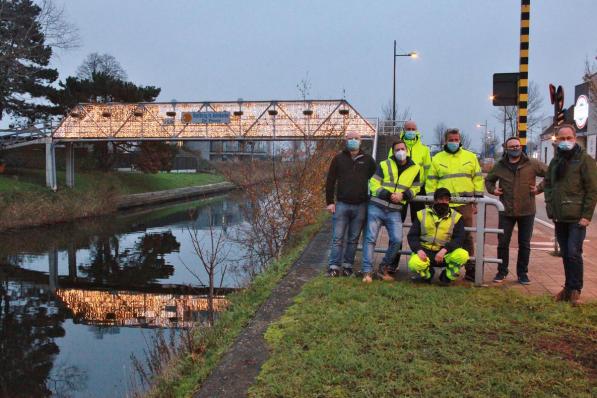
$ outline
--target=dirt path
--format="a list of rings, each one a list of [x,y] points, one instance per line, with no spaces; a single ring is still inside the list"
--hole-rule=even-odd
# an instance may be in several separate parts
[[[269,353],[263,337],[266,330],[270,324],[278,320],[285,311],[293,302],[294,297],[299,293],[305,283],[320,273],[326,263],[331,233],[331,222],[327,222],[324,226],[311,241],[285,277],[280,282],[273,291],[270,297],[257,312],[254,318],[241,333],[230,349],[205,381],[198,392],[194,396],[195,398],[232,397],[245,397],[249,388],[258,374],[263,363],[268,359]]]

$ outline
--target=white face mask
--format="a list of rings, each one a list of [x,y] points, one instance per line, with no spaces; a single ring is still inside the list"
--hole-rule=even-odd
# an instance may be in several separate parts
[[[405,160],[407,156],[406,151],[404,150],[398,150],[394,152],[394,155],[397,160],[401,162]]]

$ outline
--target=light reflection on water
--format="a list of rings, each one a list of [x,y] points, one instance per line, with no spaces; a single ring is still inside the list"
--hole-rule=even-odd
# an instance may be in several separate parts
[[[142,358],[146,345],[148,329],[159,327],[186,327],[207,317],[207,301],[204,296],[207,278],[192,247],[190,229],[196,228],[200,237],[208,236],[210,223],[220,233],[232,237],[242,220],[239,204],[242,198],[228,196],[208,200],[191,202],[129,212],[56,226],[30,229],[0,234],[1,351],[0,372],[0,395],[15,396],[125,396],[131,370],[130,356]],[[216,311],[226,307],[225,295],[245,279],[241,270],[229,269],[215,303]],[[233,263],[238,264],[244,251],[237,244],[227,241]]]

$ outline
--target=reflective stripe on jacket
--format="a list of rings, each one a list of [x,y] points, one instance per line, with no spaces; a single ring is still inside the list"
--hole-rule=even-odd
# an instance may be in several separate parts
[[[450,213],[442,218],[436,215],[432,209],[428,207],[416,213],[421,226],[421,238],[420,236],[421,246],[429,250],[438,251],[447,244],[451,240],[455,225],[462,216],[457,211],[451,210]]]
[[[372,196],[370,200],[379,205],[395,210],[400,210],[405,203],[415,197],[420,190],[421,184],[419,181],[420,168],[409,158],[407,158],[407,165],[399,167],[402,169],[401,173],[393,155],[389,155],[387,159],[381,162],[376,172],[370,180],[369,185]],[[403,193],[403,200],[399,203],[394,203],[390,201],[389,196],[397,192]]]
[[[461,148],[453,154],[444,150],[436,154],[432,159],[431,166],[425,186],[427,195],[432,195],[439,188],[443,187],[448,189],[453,196],[469,197],[476,196],[483,197],[484,189],[483,177],[479,163],[475,154],[467,150]],[[453,208],[462,204],[451,204]]]

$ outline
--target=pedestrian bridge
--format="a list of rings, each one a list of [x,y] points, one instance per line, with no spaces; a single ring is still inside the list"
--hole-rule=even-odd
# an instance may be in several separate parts
[[[72,109],[52,135],[54,141],[72,142],[81,141],[137,141],[160,140],[177,141],[188,140],[316,140],[342,137],[347,130],[359,132],[363,138],[374,138],[376,129],[375,122],[366,120],[345,100],[308,100],[304,101],[265,101],[145,103],[127,104],[122,103],[92,104],[81,104]]]

